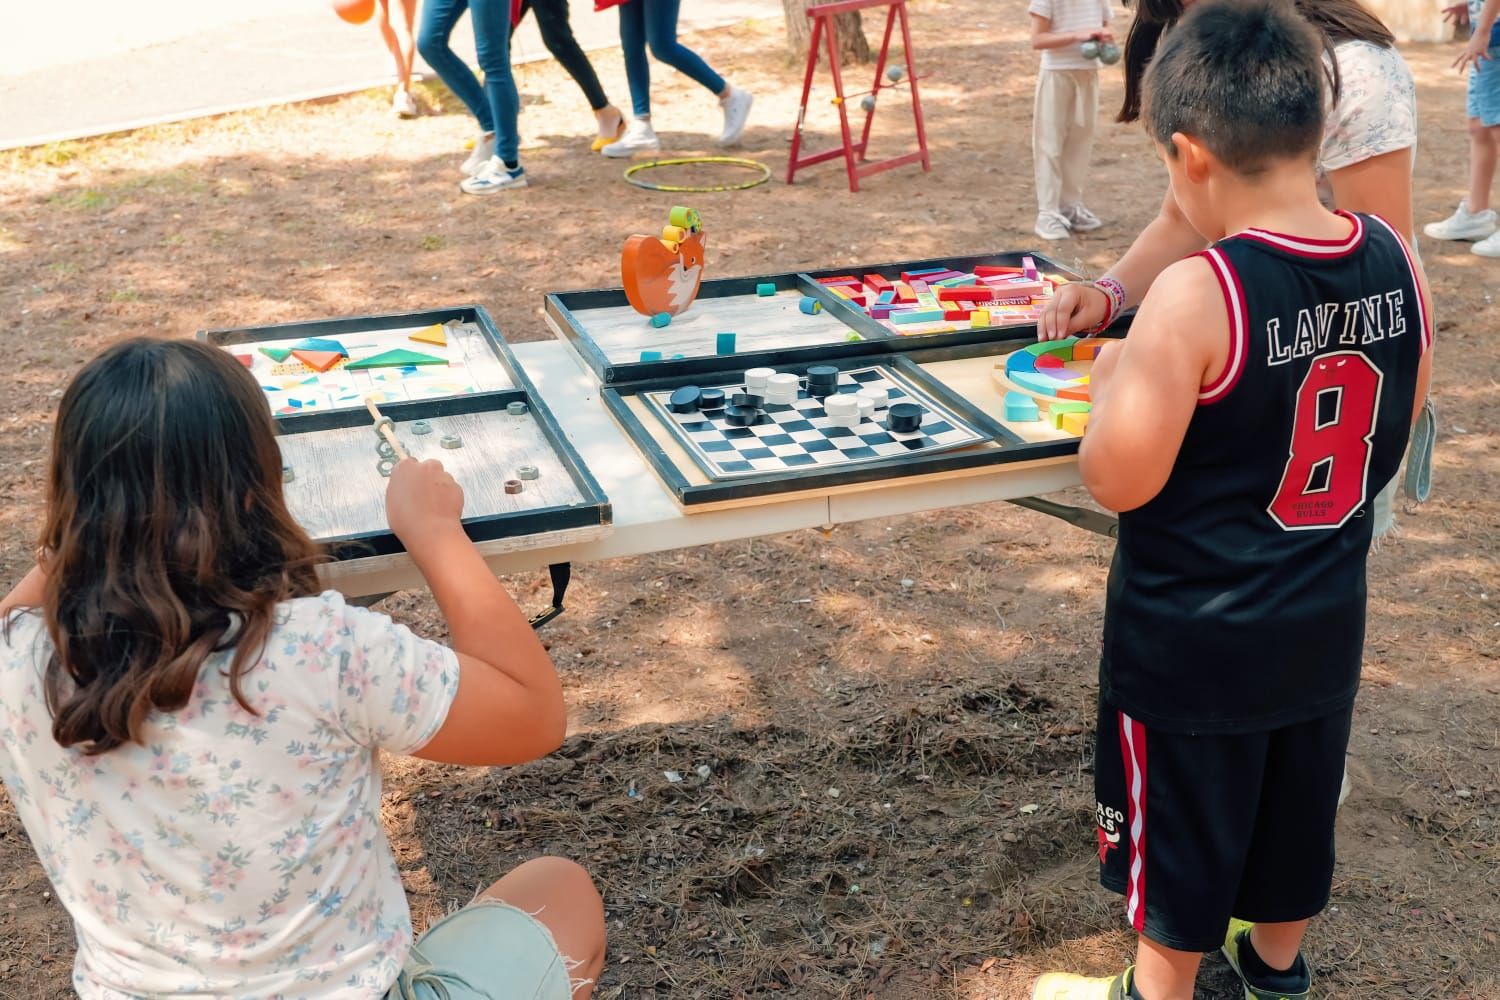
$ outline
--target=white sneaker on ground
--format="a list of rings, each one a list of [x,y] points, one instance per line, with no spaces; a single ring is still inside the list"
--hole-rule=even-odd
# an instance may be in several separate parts
[[[513,169],[507,168],[499,157],[492,157],[484,168],[475,176],[460,182],[460,188],[465,193],[475,195],[489,195],[503,190],[526,188],[528,184],[524,168],[519,165]]]
[[[753,101],[753,94],[732,86],[728,95],[720,101],[724,116],[724,127],[718,142],[720,146],[729,146],[738,142],[744,131]]]
[[[408,119],[419,117],[420,111],[410,91],[398,89],[393,96],[392,105],[392,110],[399,118]]]
[[[1429,238],[1444,240],[1474,240],[1483,239],[1495,233],[1497,229],[1497,213],[1492,209],[1476,213],[1469,212],[1466,200],[1461,200],[1454,214],[1448,218],[1425,226],[1424,231]]]
[[[484,170],[494,156],[495,139],[493,134],[487,135],[481,134],[475,141],[472,151],[461,167],[461,171],[464,177],[469,178],[475,177]]]
[[[1500,258],[1500,231],[1497,232],[1482,240],[1475,242],[1471,247],[1471,253],[1484,257],[1493,258]]]
[[[1042,238],[1048,240],[1062,240],[1071,237],[1071,229],[1067,218],[1060,213],[1047,211],[1039,213],[1036,221],[1035,232]]]
[[[639,152],[660,152],[661,144],[648,119],[633,118],[628,122],[623,136],[618,140],[603,147],[601,151],[604,156],[615,158],[628,158]]]
[[[1083,232],[1097,230],[1103,226],[1103,222],[1089,210],[1081,204],[1063,208],[1063,214],[1071,230],[1075,232]]]

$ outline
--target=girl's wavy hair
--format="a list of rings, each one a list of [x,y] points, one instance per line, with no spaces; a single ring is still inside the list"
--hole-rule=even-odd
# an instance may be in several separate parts
[[[283,495],[281,457],[267,401],[249,372],[226,352],[199,342],[134,339],[113,346],[85,366],[62,397],[54,433],[40,554],[46,575],[42,614],[52,647],[43,680],[57,743],[95,755],[141,739],[143,724],[152,711],[171,712],[186,706],[207,657],[234,649],[226,674],[234,699],[249,712],[241,680],[261,654],[281,601],[320,592],[316,569],[323,553],[291,516]]]
[[[1330,100],[1336,104],[1342,91],[1337,62],[1333,57],[1334,46],[1347,41],[1363,41],[1387,48],[1395,44],[1394,36],[1386,26],[1356,0],[1292,0],[1293,8],[1318,31],[1331,66],[1328,76]],[[1143,77],[1162,37],[1183,15],[1186,6],[1182,0],[1124,0],[1125,4],[1137,8],[1124,48],[1125,95],[1116,120],[1123,123],[1135,122],[1141,115]]]

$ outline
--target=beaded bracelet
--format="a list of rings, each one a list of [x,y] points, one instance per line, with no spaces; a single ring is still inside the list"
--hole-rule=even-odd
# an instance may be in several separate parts
[[[1116,278],[1105,276],[1089,284],[1105,294],[1109,302],[1105,318],[1097,325],[1087,332],[1091,334],[1097,334],[1108,328],[1125,309],[1126,293],[1122,284]]]

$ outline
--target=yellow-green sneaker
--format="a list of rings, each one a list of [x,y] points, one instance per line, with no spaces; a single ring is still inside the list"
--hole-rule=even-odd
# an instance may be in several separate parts
[[[1241,956],[1248,944],[1252,923],[1232,918],[1221,952],[1244,985],[1244,1000],[1309,1000],[1311,984],[1310,970],[1300,953],[1293,967],[1285,973],[1272,972],[1269,976],[1259,977],[1253,982],[1242,968]]]
[[[1130,1000],[1130,983],[1133,972],[1133,965],[1120,975],[1112,977],[1088,977],[1070,973],[1053,972],[1042,975],[1034,985],[1032,1000]]]

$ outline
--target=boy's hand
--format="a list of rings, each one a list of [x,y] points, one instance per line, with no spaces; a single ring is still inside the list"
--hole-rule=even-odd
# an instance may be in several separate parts
[[[1470,39],[1459,56],[1455,59],[1453,66],[1459,70],[1461,74],[1471,67],[1477,70],[1481,62],[1489,58],[1489,40],[1487,33],[1483,35],[1475,33]]]
[[[459,527],[464,503],[463,488],[444,469],[441,462],[435,460],[421,461],[407,459],[400,462],[392,472],[386,493],[386,512],[391,529],[408,549],[431,537]]]
[[[1057,340],[1081,331],[1092,329],[1104,321],[1107,315],[1110,302],[1108,295],[1094,286],[1078,282],[1072,282],[1061,287],[1047,303],[1038,324],[1038,340]]]

